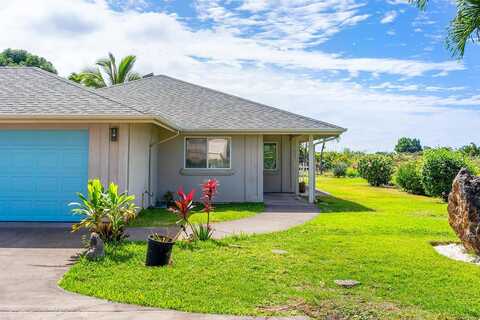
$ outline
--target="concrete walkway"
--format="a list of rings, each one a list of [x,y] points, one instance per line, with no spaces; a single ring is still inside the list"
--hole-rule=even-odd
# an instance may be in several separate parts
[[[142,320],[147,319],[170,320],[196,319],[200,320],[239,319],[266,319],[262,317],[243,317],[186,313],[177,311],[153,309],[116,303],[66,292],[57,286],[57,282],[75,261],[75,257],[80,251],[80,243],[78,234],[71,234],[65,224],[49,224],[1,223],[0,228],[0,319],[52,320],[75,319],[94,319]],[[261,233],[279,231],[304,223],[318,214],[318,209],[290,195],[274,194],[265,196],[266,212],[247,219],[215,224],[217,238],[237,233]],[[132,231],[132,239],[144,240],[150,229],[141,228]],[[300,320],[307,317],[295,317]]]

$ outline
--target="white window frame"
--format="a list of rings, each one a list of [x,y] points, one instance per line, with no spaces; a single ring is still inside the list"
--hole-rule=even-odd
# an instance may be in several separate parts
[[[223,170],[231,170],[232,168],[232,140],[230,136],[185,136],[184,139],[184,152],[183,156],[184,160],[183,167],[186,170],[210,170],[214,171]],[[208,140],[211,139],[224,139],[228,140],[229,151],[230,159],[229,163],[229,167],[223,168],[209,168],[208,163]],[[206,167],[207,168],[188,168],[186,165],[186,150],[187,142],[186,144],[187,139],[206,139],[207,141]]]
[[[266,171],[272,172],[274,171],[278,171],[279,151],[279,147],[278,149],[279,143],[280,142],[274,141],[264,141],[262,151],[263,153],[262,157],[264,158],[264,145],[267,144],[275,144],[275,151],[276,155],[275,168],[273,169],[266,169],[265,166],[265,159],[263,159],[263,170]]]

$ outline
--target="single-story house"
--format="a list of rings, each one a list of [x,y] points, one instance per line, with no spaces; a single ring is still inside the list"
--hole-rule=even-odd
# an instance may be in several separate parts
[[[88,178],[100,178],[104,183],[117,182],[121,189],[135,195],[138,206],[147,207],[153,205],[168,191],[174,191],[181,186],[188,190],[195,188],[199,191],[199,184],[208,178],[217,178],[221,185],[218,197],[218,202],[262,202],[264,192],[298,192],[298,165],[299,143],[308,141],[311,151],[309,155],[312,160],[315,141],[339,136],[346,130],[340,127],[162,75],[150,77],[98,90],[89,89],[41,69],[26,67],[1,67],[0,75],[0,221],[74,221],[67,203],[76,200],[75,192],[85,192]],[[313,201],[314,169],[310,173],[310,201]]]

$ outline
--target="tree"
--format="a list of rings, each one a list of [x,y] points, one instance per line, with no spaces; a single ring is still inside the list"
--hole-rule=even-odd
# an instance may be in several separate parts
[[[398,141],[395,147],[395,151],[398,153],[413,153],[422,151],[422,147],[420,143],[420,140],[415,138],[401,137]]]
[[[52,63],[48,61],[44,58],[36,55],[34,55],[25,50],[17,49],[11,49],[9,48],[0,53],[0,66],[23,66],[38,67],[46,71],[57,74],[57,72]]]
[[[113,54],[110,52],[108,57],[97,60],[96,67],[86,69],[79,73],[73,73],[68,77],[71,80],[89,87],[99,88],[127,82],[141,78],[140,74],[132,70],[136,61],[136,56],[132,55],[128,55],[121,59],[120,63],[117,68],[116,60]]]
[[[456,16],[451,21],[447,33],[446,44],[453,57],[463,58],[467,42],[475,43],[480,41],[480,0],[456,0],[457,10]],[[409,2],[413,3],[422,10],[424,10],[430,0],[409,0]]]
[[[479,157],[480,155],[480,147],[475,144],[476,143],[471,142],[470,144],[460,147],[459,150],[462,154],[472,157]]]

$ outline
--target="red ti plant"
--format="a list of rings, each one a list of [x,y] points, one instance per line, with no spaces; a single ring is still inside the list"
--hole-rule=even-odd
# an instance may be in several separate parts
[[[179,220],[178,219],[177,223],[188,238],[189,236],[187,230],[187,226],[192,228],[190,221],[191,211],[194,207],[193,202],[195,191],[193,188],[187,195],[184,191],[182,187],[180,187],[177,192],[179,199],[174,202],[175,206],[168,209],[170,211],[176,214]],[[177,239],[179,234],[178,233],[176,237]]]
[[[214,212],[213,199],[217,192],[219,184],[217,180],[215,179],[209,179],[202,184],[202,202],[204,206],[204,207],[203,211],[207,213],[207,228],[210,229],[210,212]]]

